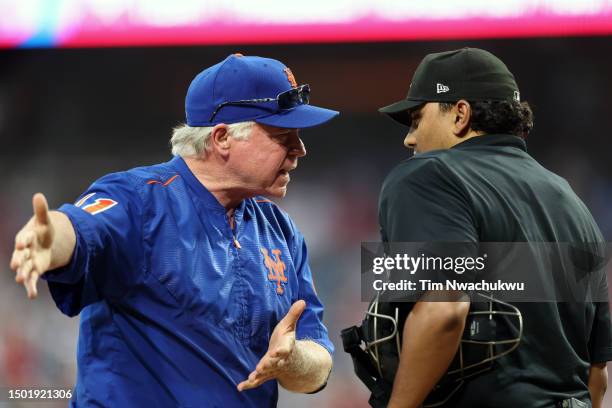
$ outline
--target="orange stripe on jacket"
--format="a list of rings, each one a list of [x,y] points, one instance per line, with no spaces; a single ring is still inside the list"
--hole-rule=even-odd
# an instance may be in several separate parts
[[[176,174],[165,182],[163,182],[163,183],[157,180],[151,180],[147,181],[147,184],[151,185],[154,184],[160,184],[165,187],[166,186],[167,186],[175,180],[175,179],[180,175]]]

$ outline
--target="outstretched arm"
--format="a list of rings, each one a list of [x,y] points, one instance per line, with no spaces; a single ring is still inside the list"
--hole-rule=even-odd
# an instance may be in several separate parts
[[[295,332],[297,323],[306,305],[302,299],[293,304],[286,316],[277,324],[270,339],[268,351],[257,365],[255,370],[251,372],[247,379],[238,385],[238,390],[241,391],[257,387],[268,380],[275,379],[286,389],[295,392],[307,393],[319,390],[326,382],[332,367],[332,360],[328,351],[323,347],[315,342],[307,340],[295,340]]]
[[[66,215],[57,211],[49,211],[47,201],[43,194],[38,193],[33,196],[33,209],[34,215],[16,235],[15,240],[15,246],[10,264],[11,269],[16,272],[16,282],[23,284],[26,289],[28,298],[32,299],[37,296],[36,284],[39,277],[47,271],[67,265],[70,261],[76,245],[76,236],[72,224]]]

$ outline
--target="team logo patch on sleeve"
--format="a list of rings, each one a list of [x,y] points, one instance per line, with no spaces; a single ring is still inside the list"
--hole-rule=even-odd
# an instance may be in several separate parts
[[[107,198],[97,198],[94,200],[90,200],[96,193],[90,193],[83,197],[75,203],[75,206],[80,208],[88,212],[93,215],[103,212],[113,207],[119,203],[114,200]]]

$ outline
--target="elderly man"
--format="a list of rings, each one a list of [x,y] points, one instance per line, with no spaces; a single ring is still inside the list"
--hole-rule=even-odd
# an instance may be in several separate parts
[[[321,125],[339,113],[309,105],[309,85],[298,86],[291,71],[278,60],[235,54],[197,75],[186,94],[186,124],[174,130],[171,141],[174,158],[168,162],[107,175],[95,182],[77,201],[50,212],[43,194],[33,196],[34,217],[17,233],[11,267],[16,273],[16,281],[25,285],[29,298],[36,297],[38,276],[44,278],[59,309],[69,316],[81,315],[77,362],[78,376],[72,406],[193,407],[275,407],[278,396],[277,382],[290,391],[312,393],[325,386],[331,368],[333,348],[322,320],[323,307],[314,290],[304,239],[288,215],[263,196],[282,198],[299,158],[307,154],[297,129]]]

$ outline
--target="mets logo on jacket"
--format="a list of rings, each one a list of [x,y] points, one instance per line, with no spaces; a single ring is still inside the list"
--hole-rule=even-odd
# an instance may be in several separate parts
[[[283,284],[286,284],[288,280],[284,273],[286,268],[286,264],[282,261],[281,256],[282,255],[281,250],[277,249],[272,249],[271,253],[274,257],[274,259],[270,256],[267,249],[261,248],[261,253],[263,254],[265,267],[268,269],[268,280],[276,283],[276,292],[281,296],[284,292]]]

